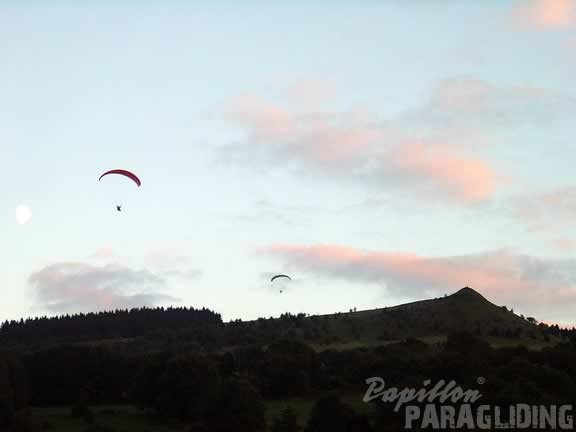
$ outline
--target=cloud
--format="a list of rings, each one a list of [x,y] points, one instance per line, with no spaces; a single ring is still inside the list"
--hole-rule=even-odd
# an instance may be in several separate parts
[[[153,306],[162,302],[175,302],[179,300],[157,291],[166,285],[165,278],[146,270],[136,270],[123,266],[110,264],[101,266],[96,266],[80,262],[62,262],[47,266],[40,270],[31,274],[28,281],[33,287],[38,300],[42,307],[52,312],[62,313],[95,311],[147,306]]]
[[[190,269],[188,270],[170,270],[162,271],[160,274],[166,277],[173,277],[191,280],[195,280],[203,278],[203,271],[198,269]]]
[[[553,231],[564,230],[572,227],[576,216],[576,186],[570,185],[565,185],[542,191],[535,191],[528,193],[516,195],[507,199],[502,205],[503,210],[520,222],[527,226],[529,230],[546,232]]]
[[[430,292],[441,294],[466,286],[471,286],[488,297],[515,308],[520,307],[527,313],[538,313],[541,318],[560,319],[570,313],[576,298],[574,283],[576,279],[576,261],[547,259],[514,253],[507,250],[498,250],[475,254],[439,257],[428,257],[410,253],[370,251],[335,245],[314,245],[310,246],[278,244],[265,249],[266,253],[281,260],[294,272],[306,272],[319,276],[344,280],[354,283],[373,283],[385,285],[387,295],[417,298],[425,298]]]
[[[320,106],[334,100],[336,96],[336,91],[334,85],[325,79],[299,79],[289,86],[282,92],[286,99],[296,104],[311,106]]]
[[[512,18],[514,23],[518,24],[539,30],[550,30],[565,29],[571,27],[576,21],[576,2],[573,0],[520,0],[516,8],[512,11]]]
[[[191,259],[187,254],[180,249],[175,247],[153,248],[146,251],[140,256],[127,257],[118,255],[112,248],[107,247],[103,247],[88,257],[88,261],[100,264],[125,265],[129,265],[145,267],[155,274],[169,278],[173,277],[192,280],[201,278],[203,275],[203,271],[192,266]]]
[[[465,157],[448,147],[429,145],[423,142],[414,142],[405,144],[387,155],[390,170],[396,177],[404,182],[417,181],[434,188],[441,189],[455,197],[468,201],[480,201],[488,198],[496,191],[496,186],[503,178],[495,173],[489,165],[482,161]]]
[[[402,192],[407,190],[419,196],[432,196],[467,202],[487,199],[491,195],[502,178],[484,161],[466,155],[463,143],[438,142],[403,134],[395,124],[377,119],[369,113],[358,111],[339,113],[299,113],[291,111],[281,105],[269,103],[255,97],[247,97],[238,101],[228,116],[241,124],[247,132],[246,139],[223,148],[220,154],[221,160],[231,163],[285,168],[296,172],[301,176],[310,176],[371,186],[373,190],[379,191],[383,189]]]
[[[146,252],[143,257],[143,261],[146,265],[164,268],[168,267],[183,266],[189,265],[191,259],[177,248],[157,248],[155,249],[151,249]]]
[[[554,249],[560,251],[564,253],[573,253],[576,249],[576,239],[573,238],[561,237],[560,238],[556,238],[550,241],[550,246]]]
[[[524,126],[541,126],[559,120],[572,118],[576,111],[576,97],[572,94],[562,94],[549,90],[527,86],[499,86],[486,81],[467,77],[440,80],[433,89],[430,97],[424,106],[404,112],[397,120],[406,128],[410,127],[437,136],[443,136],[444,131],[449,131],[450,136],[467,136],[471,134],[475,137],[486,140],[485,130],[494,130],[511,129]]]
[[[113,248],[107,247],[103,247],[99,249],[94,253],[87,257],[90,260],[105,262],[113,261],[113,260],[117,259],[116,253],[115,252]]]
[[[467,204],[490,200],[500,188],[516,181],[509,173],[501,172],[482,155],[493,143],[507,141],[512,130],[520,138],[526,134],[526,126],[537,129],[571,119],[576,113],[576,96],[525,86],[502,86],[470,77],[439,80],[422,106],[406,110],[388,118],[381,118],[373,113],[361,110],[334,112],[296,109],[287,104],[248,94],[234,101],[227,115],[228,119],[237,123],[245,133],[241,139],[220,149],[219,159],[228,163],[271,170],[285,169],[299,176],[366,187],[375,194],[394,193],[414,198]]]

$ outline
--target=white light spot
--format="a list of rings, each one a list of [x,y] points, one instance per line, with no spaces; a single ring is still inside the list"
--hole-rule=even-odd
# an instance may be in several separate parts
[[[16,209],[15,213],[16,215],[16,220],[18,224],[22,225],[26,224],[30,221],[32,217],[32,213],[30,208],[27,206],[23,205],[19,205]]]

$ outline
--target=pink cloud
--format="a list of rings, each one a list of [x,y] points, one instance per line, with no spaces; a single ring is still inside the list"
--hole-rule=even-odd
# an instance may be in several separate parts
[[[278,244],[267,248],[265,252],[283,261],[294,272],[303,272],[357,283],[372,283],[385,284],[388,295],[411,296],[418,300],[429,291],[435,291],[439,294],[468,285],[491,298],[513,307],[520,306],[527,313],[537,313],[543,318],[547,316],[554,320],[560,315],[570,312],[576,298],[576,291],[572,286],[576,276],[576,269],[574,260],[551,260],[513,253],[505,250],[491,251],[485,253],[455,256],[427,257],[412,253],[370,251],[335,245],[314,245],[310,246]]]
[[[495,192],[497,184],[502,178],[494,172],[486,162],[462,156],[452,148],[435,145],[428,145],[422,142],[415,142],[402,146],[390,154],[390,159],[396,165],[411,175],[418,176],[441,185],[459,197],[467,201],[478,201],[487,199]]]
[[[512,176],[496,170],[492,162],[471,155],[468,150],[486,146],[501,132],[508,133],[516,127],[544,126],[570,119],[576,111],[576,99],[570,95],[524,86],[505,87],[469,77],[440,80],[431,93],[429,100],[419,108],[404,111],[393,118],[383,119],[369,112],[358,110],[339,112],[320,111],[304,107],[296,108],[278,98],[265,99],[254,95],[245,95],[233,103],[228,118],[236,122],[246,133],[237,142],[220,148],[220,160],[262,170],[283,168],[302,177],[343,182],[360,187],[378,199],[401,194],[403,198],[468,205],[489,201],[501,188],[511,184]],[[527,216],[542,212],[533,206],[514,210]]]
[[[234,101],[231,109],[228,114],[229,118],[252,125],[252,131],[257,138],[262,139],[278,138],[289,135],[294,132],[296,126],[296,120],[288,110],[274,104],[269,103],[259,97],[251,95],[244,95]]]
[[[401,276],[412,283],[431,283],[457,287],[464,284],[486,288],[504,283],[507,289],[519,289],[522,285],[510,275],[507,265],[501,265],[503,256],[496,258],[491,256],[479,257],[473,262],[468,262],[464,260],[445,258],[427,258],[412,253],[380,252],[363,251],[348,247],[327,245],[308,246],[308,247],[284,245],[277,245],[270,248],[273,253],[284,255],[291,259],[293,264],[309,266],[311,268],[317,264],[319,268],[330,269],[338,273],[355,277],[371,279],[385,279],[387,275]]]
[[[527,25],[537,29],[547,30],[552,29],[563,29],[568,27],[576,22],[576,3],[572,0],[527,0],[519,2],[520,6],[513,11],[513,18],[515,22]]]
[[[247,137],[241,142],[225,148],[222,155],[230,161],[266,165],[273,163],[276,168],[282,165],[293,168],[308,175],[330,177],[334,176],[357,183],[368,184],[379,189],[411,189],[422,196],[432,194],[436,198],[443,197],[465,202],[483,200],[492,195],[501,179],[486,162],[466,156],[457,146],[421,139],[407,138],[367,113],[361,112],[335,113],[295,113],[277,104],[267,103],[257,98],[244,98],[236,104],[231,116],[247,129]]]

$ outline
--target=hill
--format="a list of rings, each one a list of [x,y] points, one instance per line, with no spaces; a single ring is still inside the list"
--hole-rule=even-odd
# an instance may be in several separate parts
[[[492,303],[471,288],[466,287],[449,296],[367,311],[314,316],[284,314],[277,318],[222,323],[217,314],[207,310],[175,309],[96,314],[86,317],[53,319],[50,330],[63,329],[63,334],[34,334],[39,322],[2,329],[2,342],[11,341],[13,349],[22,352],[3,358],[13,358],[19,362],[3,368],[0,354],[0,371],[12,375],[26,371],[26,380],[5,380],[18,383],[24,396],[24,385],[40,424],[53,425],[53,430],[80,430],[82,423],[105,424],[117,430],[153,429],[153,423],[162,427],[153,430],[204,430],[237,431],[237,427],[229,429],[191,427],[190,407],[208,403],[201,411],[218,415],[204,420],[218,424],[224,406],[231,415],[267,408],[277,416],[287,406],[295,406],[302,426],[324,402],[318,402],[336,394],[356,403],[354,409],[367,415],[380,430],[400,430],[404,420],[391,417],[390,405],[367,404],[363,401],[368,377],[381,377],[396,388],[414,388],[427,378],[433,382],[454,380],[468,388],[476,388],[478,376],[486,379],[482,394],[486,404],[494,406],[503,401],[536,405],[550,402],[564,404],[574,399],[574,378],[576,374],[576,331],[567,332],[518,317],[506,308]],[[25,337],[19,345],[10,340],[8,328]],[[340,410],[351,412],[348,407],[329,405],[328,418]],[[15,403],[17,387],[8,391],[10,404]],[[495,347],[494,338],[505,340],[510,347]],[[73,332],[67,326],[76,324],[76,339],[68,339]],[[480,338],[469,331],[489,336]],[[546,342],[550,348],[538,350]]]
[[[376,341],[393,341],[405,339],[410,337],[429,338],[437,337],[460,331],[469,331],[481,336],[518,338],[525,337],[537,338],[540,334],[542,328],[516,315],[505,307],[493,304],[472,288],[464,287],[452,295],[440,298],[413,302],[396,306],[371,310],[306,317],[306,320],[299,320],[287,334],[325,343],[345,343],[349,341],[363,341],[368,343]],[[310,337],[310,328],[319,328],[308,323],[320,323],[323,334]]]
[[[192,351],[210,352],[228,350],[239,346],[268,344],[280,338],[298,339],[321,349],[339,346],[343,348],[388,343],[412,337],[439,340],[448,334],[464,330],[486,337],[516,339],[544,339],[543,328],[516,315],[505,307],[493,304],[472,288],[464,287],[450,296],[413,302],[396,306],[362,311],[312,316],[285,314],[276,318],[262,318],[252,321],[235,321],[223,323],[219,315],[206,309],[167,308],[138,309],[51,318],[39,318],[5,323],[0,330],[0,344],[14,351],[35,351],[63,344],[76,344],[102,346],[129,354],[163,351],[179,352]]]

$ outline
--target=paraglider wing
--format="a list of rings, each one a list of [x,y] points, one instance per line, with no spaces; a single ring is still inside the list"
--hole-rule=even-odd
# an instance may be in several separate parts
[[[271,278],[271,282],[272,282],[277,279],[280,278],[286,278],[290,280],[291,280],[290,276],[282,274],[278,274],[280,275],[277,275]]]
[[[115,169],[106,172],[100,176],[99,181],[104,177],[111,174],[123,175],[123,176],[127,177],[136,183],[139,188],[141,186],[141,182],[139,178],[133,173],[129,171],[121,169]]]

